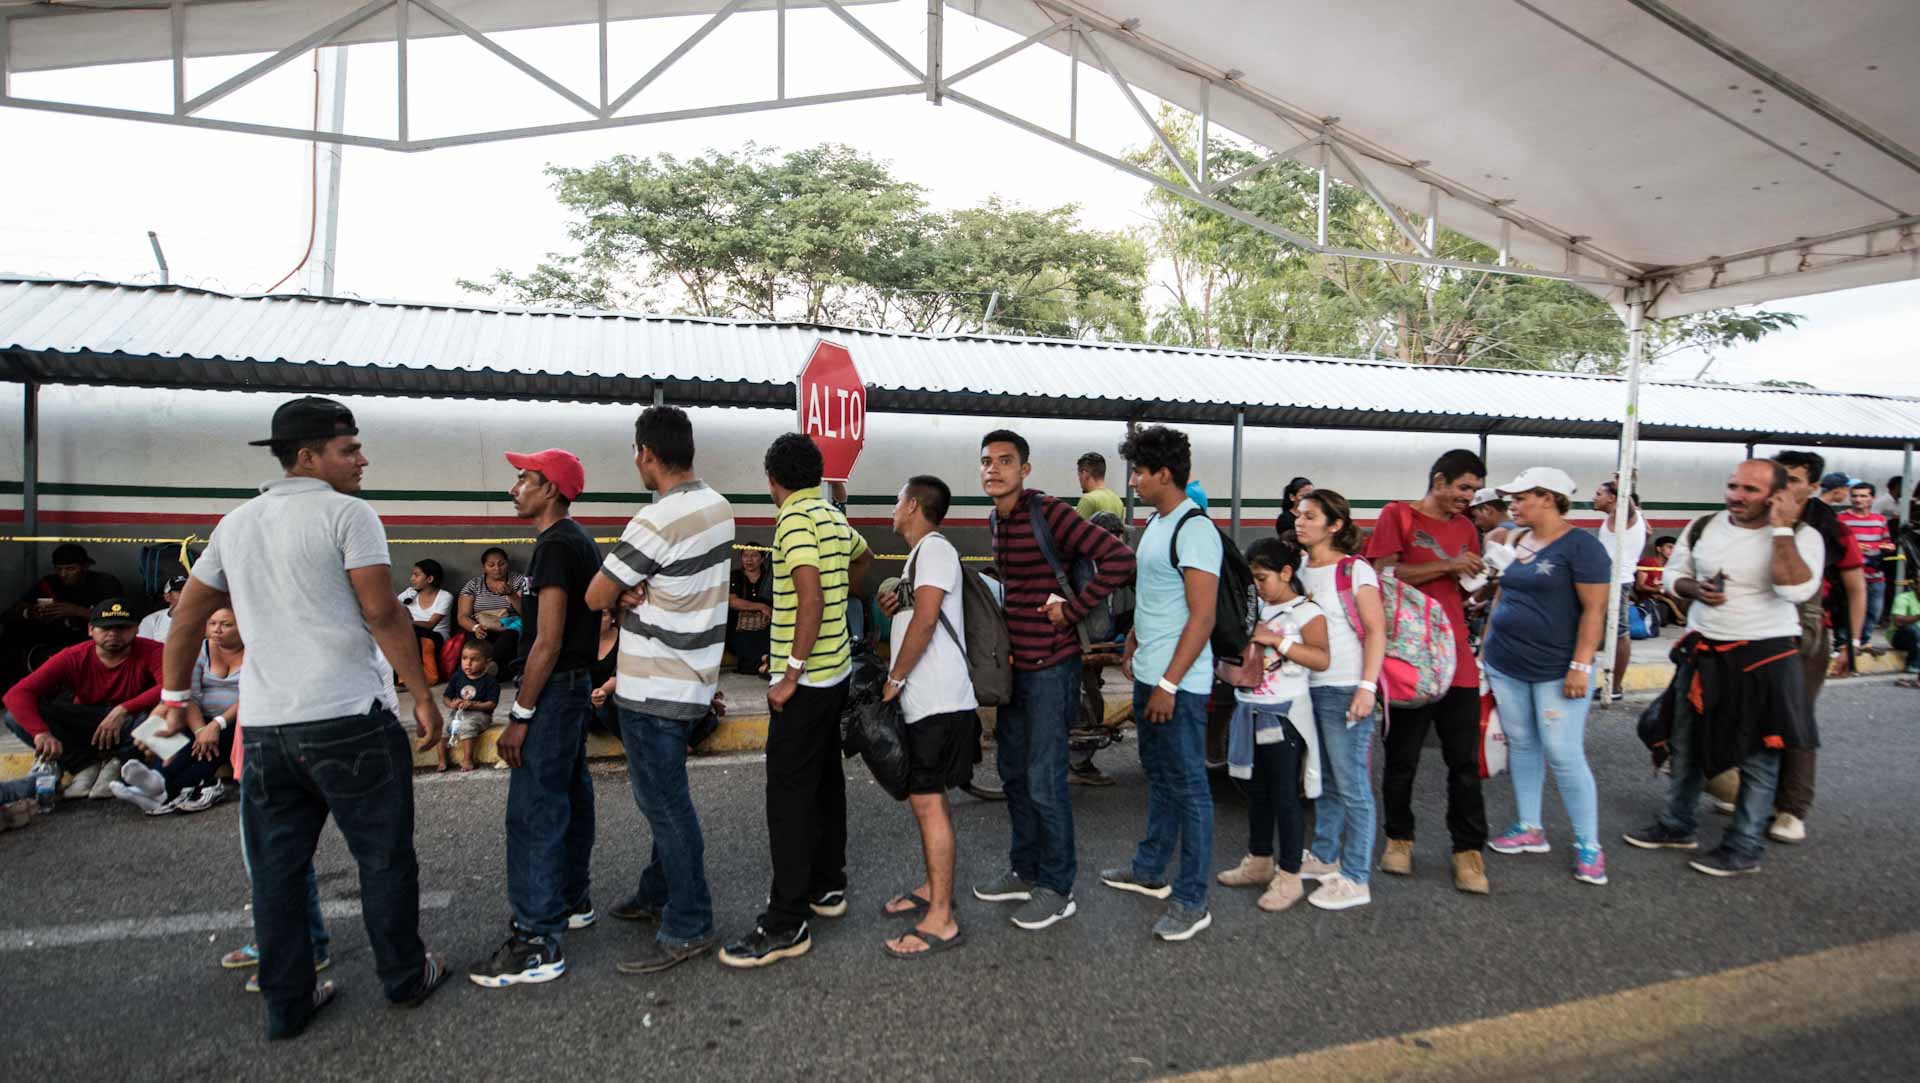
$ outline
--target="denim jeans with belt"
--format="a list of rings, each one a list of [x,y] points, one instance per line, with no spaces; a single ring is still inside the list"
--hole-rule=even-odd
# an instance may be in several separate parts
[[[584,742],[592,715],[590,673],[585,667],[552,674],[537,700],[521,752],[521,766],[510,773],[506,818],[508,896],[515,926],[558,942],[565,932],[569,913],[590,906],[590,862],[595,833],[595,807]]]
[[[418,933],[419,905],[418,863],[414,846],[414,802],[411,747],[408,736],[391,712],[374,703],[366,714],[285,725],[251,723],[242,730],[245,753],[242,786],[244,840],[251,872],[254,918],[269,1037],[296,1030],[312,1012],[311,997],[315,983],[314,952],[308,907],[308,877],[319,834],[331,814],[358,867],[363,920],[385,996],[396,1003],[419,994],[425,982],[425,948]]]
[[[1172,717],[1162,724],[1146,721],[1146,708],[1156,686],[1135,681],[1134,704],[1141,762],[1149,784],[1146,833],[1139,844],[1131,865],[1136,876],[1148,880],[1161,878],[1170,862],[1177,842],[1181,862],[1172,883],[1172,902],[1194,910],[1206,910],[1213,845],[1213,807],[1205,757],[1208,695],[1183,691],[1176,693]]]
[[[669,946],[681,946],[706,940],[714,931],[713,906],[704,864],[704,841],[699,818],[691,797],[687,769],[688,739],[695,720],[671,719],[623,707],[619,709],[620,729],[629,768],[629,781],[635,803],[648,822],[653,842],[651,857],[640,878],[636,897],[643,905],[662,915],[656,939]]]
[[[1068,736],[1078,712],[1082,662],[1077,656],[1040,670],[1013,670],[1011,701],[999,708],[995,727],[996,759],[1011,822],[1010,868],[1029,883],[1070,897],[1077,872],[1073,819],[1068,780]]]
[[[1311,849],[1317,860],[1339,866],[1342,877],[1357,885],[1367,885],[1370,876],[1377,812],[1370,778],[1369,763],[1372,736],[1376,727],[1377,713],[1348,725],[1347,713],[1357,686],[1311,686],[1310,691],[1319,736],[1322,759],[1322,794],[1315,802],[1315,834]]]

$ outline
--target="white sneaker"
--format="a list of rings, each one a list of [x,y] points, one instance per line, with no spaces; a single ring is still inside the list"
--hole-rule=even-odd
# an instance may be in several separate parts
[[[1805,841],[1807,834],[1804,822],[1793,814],[1777,813],[1768,832],[1768,837],[1777,842],[1788,844],[1795,844]]]
[[[87,799],[94,784],[101,774],[101,765],[92,764],[83,768],[74,775],[68,787],[63,793],[64,798],[72,800]]]
[[[1734,804],[1707,793],[1705,800],[1710,808],[1717,814],[1731,816],[1735,810]]]
[[[1340,874],[1338,863],[1319,862],[1310,849],[1303,851],[1299,876],[1304,880],[1325,881]]]
[[[1323,910],[1342,910],[1371,904],[1370,888],[1366,885],[1355,884],[1342,876],[1336,874],[1321,880],[1318,888],[1308,896],[1308,903]]]
[[[124,782],[115,782],[110,784],[110,791],[113,796],[134,805],[150,815],[162,807],[161,803],[146,793]]]
[[[111,784],[121,781],[121,769],[124,762],[116,758],[106,761],[86,795],[89,799],[104,800],[112,798]]]

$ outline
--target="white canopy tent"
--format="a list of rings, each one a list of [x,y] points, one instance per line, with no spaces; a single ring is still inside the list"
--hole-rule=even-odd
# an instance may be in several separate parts
[[[976,109],[1264,229],[1280,242],[1334,255],[1573,280],[1617,305],[1630,330],[1630,366],[1622,428],[1622,466],[1634,462],[1644,319],[1920,276],[1920,2],[1856,0],[1837,6],[1786,0],[1454,0],[1445,4],[1304,0],[875,0],[926,8],[924,40],[888,43],[866,26],[849,0],[0,0],[0,105],[409,150],[886,96],[917,96]],[[1229,190],[1247,175],[1214,176],[1205,157],[1186,159],[1157,126],[1143,93],[1198,116],[1203,132],[1218,127],[1320,171],[1321,183],[1350,183],[1382,204],[1406,243],[1379,251],[1331,247],[1325,234],[1265,221],[1232,205]],[[272,69],[325,44],[398,42],[399,113],[396,137],[310,131],[203,116],[204,109]],[[407,125],[407,41],[463,34],[578,108],[576,120],[511,129],[412,139]],[[765,19],[773,31],[777,94],[766,100],[647,113],[645,89],[726,19]],[[785,93],[785,24],[789,8],[825,8],[905,73],[897,84],[792,98]],[[172,99],[144,112],[14,95],[13,74],[154,60],[173,63]],[[1077,94],[1082,79],[1110,81],[1180,166],[1172,182],[1078,139]],[[968,78],[1036,46],[1071,57],[1065,127],[1049,126],[1038,101],[1009,110],[968,94]],[[596,24],[601,32],[597,99],[568,88],[594,81],[542,72],[493,39],[504,30]],[[628,19],[710,13],[697,30],[630,86],[609,83],[608,25]],[[1008,29],[1007,48],[958,70],[948,66],[943,26],[955,15]],[[258,54],[258,63],[190,97],[186,72],[190,59]],[[1479,240],[1500,252],[1493,264],[1447,259],[1434,246],[1438,224]]]

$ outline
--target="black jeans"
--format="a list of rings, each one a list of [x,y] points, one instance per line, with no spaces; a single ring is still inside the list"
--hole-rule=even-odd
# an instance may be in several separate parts
[[[840,747],[840,721],[848,696],[848,681],[830,688],[799,687],[783,710],[771,712],[766,747],[766,810],[773,869],[773,883],[767,908],[759,923],[769,934],[784,935],[796,930],[810,918],[809,897],[846,888],[845,859],[847,836],[846,792]]]
[[[254,724],[244,727],[243,834],[250,865],[260,983],[266,1003],[268,1037],[297,1031],[312,1011],[311,996],[316,981],[307,900],[307,875],[321,830],[331,813],[358,866],[363,919],[386,997],[397,1002],[420,993],[424,981],[425,949],[418,932],[419,908],[418,868],[414,844],[414,799],[409,738],[392,713],[376,704],[368,714],[280,726]]]
[[[1389,840],[1413,840],[1415,827],[1411,796],[1424,742],[1429,729],[1437,729],[1447,774],[1447,823],[1454,853],[1482,850],[1487,840],[1488,828],[1478,768],[1479,692],[1475,687],[1454,687],[1436,702],[1417,709],[1392,709],[1387,737],[1383,793],[1385,808],[1384,831]]]
[[[132,745],[131,733],[145,715],[130,717],[122,729],[118,747],[105,753],[93,747],[93,737],[103,719],[113,708],[113,704],[81,705],[74,703],[71,694],[63,692],[47,698],[39,704],[42,721],[49,733],[62,743],[59,765],[63,771],[76,773],[90,765],[104,762],[107,758],[138,759],[141,755]],[[0,722],[29,748],[33,747],[34,736],[8,712],[0,712]]]
[[[1295,873],[1299,872],[1304,842],[1304,812],[1300,794],[1301,761],[1307,746],[1289,723],[1283,727],[1284,740],[1268,744],[1255,744],[1253,748],[1253,773],[1247,789],[1249,800],[1249,853],[1255,857],[1271,856],[1282,871]],[[1274,848],[1277,831],[1278,851]]]

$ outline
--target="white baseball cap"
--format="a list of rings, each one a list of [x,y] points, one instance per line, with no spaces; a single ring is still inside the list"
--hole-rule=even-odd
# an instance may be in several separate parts
[[[1495,489],[1490,487],[1478,490],[1469,506],[1471,508],[1502,501],[1504,497]]]
[[[1518,475],[1513,481],[1497,487],[1498,493],[1511,495],[1541,489],[1571,497],[1578,489],[1570,475],[1557,468],[1540,466],[1527,469]]]

